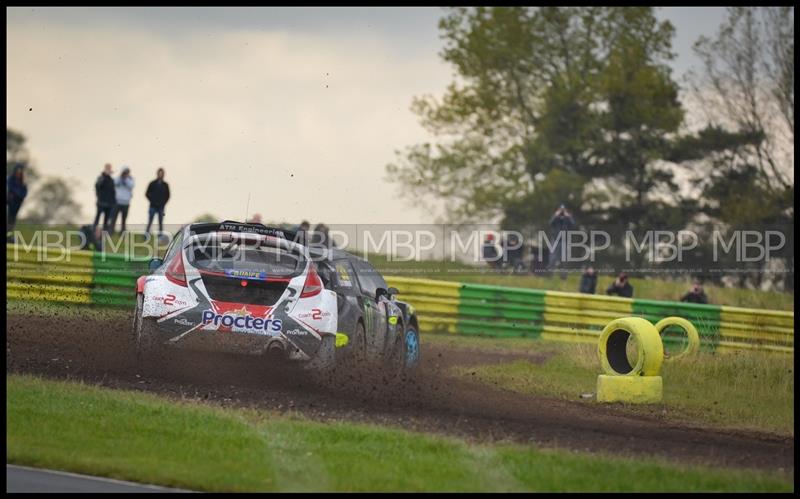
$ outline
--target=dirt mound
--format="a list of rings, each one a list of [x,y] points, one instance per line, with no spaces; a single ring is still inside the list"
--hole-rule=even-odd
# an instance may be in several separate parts
[[[412,379],[390,380],[380,370],[337,371],[331,384],[319,385],[295,367],[268,365],[262,358],[183,351],[168,352],[155,366],[140,367],[130,346],[130,320],[79,316],[67,317],[9,316],[7,330],[7,372],[39,374],[47,377],[77,379],[110,387],[149,391],[179,398],[208,400],[225,405],[255,407],[270,410],[300,412],[313,419],[358,421],[459,436],[472,441],[511,441],[600,453],[658,456],[680,461],[730,467],[793,470],[794,439],[757,433],[686,427],[653,418],[627,415],[617,408],[513,393],[447,375],[448,368],[526,358],[534,363],[545,360],[541,357],[476,351],[423,344],[420,370]]]

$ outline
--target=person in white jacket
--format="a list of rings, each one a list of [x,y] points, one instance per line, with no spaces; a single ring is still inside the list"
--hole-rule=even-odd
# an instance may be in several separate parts
[[[111,231],[113,233],[116,227],[117,215],[121,213],[121,231],[123,234],[126,230],[126,222],[133,189],[135,184],[134,178],[130,174],[130,167],[124,166],[120,175],[115,181],[116,205],[115,213],[112,220]]]

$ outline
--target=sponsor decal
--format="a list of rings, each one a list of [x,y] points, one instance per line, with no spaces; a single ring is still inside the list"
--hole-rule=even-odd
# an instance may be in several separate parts
[[[224,231],[244,233],[254,233],[262,235],[271,236],[286,239],[285,233],[281,230],[273,228],[261,227],[256,227],[242,224],[228,223],[221,223],[218,228],[218,231]]]
[[[366,332],[368,333],[373,330],[373,315],[374,313],[371,305],[368,299],[364,297],[363,301],[364,319]]]
[[[396,316],[390,316],[388,319],[388,323],[391,325],[396,325],[398,321],[398,317]]]
[[[336,270],[338,275],[339,281],[339,285],[343,287],[352,287],[352,283],[347,268],[341,264],[336,264]]]
[[[288,330],[284,332],[284,334],[292,336],[304,336],[308,334],[308,332],[302,329],[296,328],[297,329]]]
[[[173,321],[177,324],[187,326],[195,326],[195,323],[189,321],[185,318],[181,317],[181,318],[176,319]]]
[[[157,295],[150,295],[146,297],[146,300],[152,302],[158,302],[168,306],[173,306],[184,307],[190,305],[187,301],[179,299],[173,294],[167,294],[163,296]]]
[[[247,314],[217,313],[213,310],[208,309],[202,312],[202,323],[205,325],[212,324],[215,326],[234,327],[257,333],[263,332],[267,334],[271,332],[280,332],[283,322],[279,319],[267,319]]]
[[[230,270],[225,270],[225,274],[231,277],[247,279],[267,279],[267,273],[265,272],[252,271],[242,270],[238,270],[228,269]]]
[[[323,311],[318,308],[313,308],[308,312],[300,314],[299,313],[297,317],[304,319],[321,320],[325,317],[330,317],[331,313],[327,311]]]

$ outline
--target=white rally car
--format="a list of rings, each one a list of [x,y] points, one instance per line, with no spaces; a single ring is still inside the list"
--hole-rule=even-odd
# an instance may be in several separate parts
[[[323,370],[334,366],[337,335],[337,294],[325,288],[306,246],[297,242],[295,233],[261,225],[226,221],[221,223],[204,223],[187,225],[178,232],[168,248],[164,258],[151,261],[151,273],[137,279],[137,298],[133,324],[133,340],[139,355],[150,359],[165,346],[272,355],[284,359],[305,362],[305,366]],[[339,339],[346,343],[346,338],[339,334]]]

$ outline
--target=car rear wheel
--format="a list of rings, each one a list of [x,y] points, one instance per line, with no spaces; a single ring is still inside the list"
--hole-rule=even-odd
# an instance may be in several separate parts
[[[314,357],[305,364],[305,369],[314,375],[323,378],[331,373],[336,366],[335,335],[331,334],[327,334],[322,336],[321,342],[318,350]]]
[[[367,360],[367,354],[366,335],[364,326],[362,322],[358,322],[353,337],[353,344],[350,357],[351,363],[357,366],[363,366]]]
[[[137,359],[139,363],[151,360],[158,351],[158,344],[156,340],[153,325],[150,321],[143,317],[143,294],[139,293],[137,296],[137,303],[133,321],[133,332],[132,336],[133,344]]]
[[[401,324],[399,324],[401,333],[397,334],[388,361],[390,371],[397,375],[407,374],[413,372],[416,368],[419,362],[419,335],[415,328],[411,326],[405,327]]]

